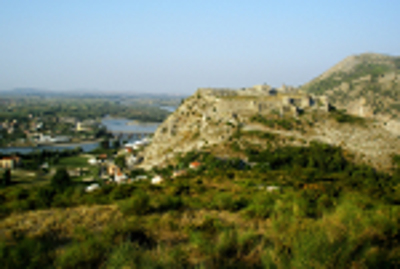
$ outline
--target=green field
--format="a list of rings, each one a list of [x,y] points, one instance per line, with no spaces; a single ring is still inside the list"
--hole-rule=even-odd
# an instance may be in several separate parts
[[[58,166],[75,167],[88,167],[91,165],[88,163],[89,157],[81,156],[81,155],[79,156],[75,156],[71,157],[63,158],[58,162]]]

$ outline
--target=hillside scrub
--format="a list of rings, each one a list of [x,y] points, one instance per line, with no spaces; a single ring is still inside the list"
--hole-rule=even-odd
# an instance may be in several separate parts
[[[351,83],[353,80],[370,75],[371,77],[371,82],[376,82],[377,78],[387,72],[391,70],[390,66],[385,64],[381,64],[369,63],[366,62],[358,64],[351,72],[338,72],[322,80],[316,82],[307,87],[307,91],[318,94],[324,93],[325,91],[333,88],[338,86],[344,82]]]
[[[341,110],[337,110],[331,113],[331,114],[335,120],[339,123],[357,124],[356,125],[367,127],[366,126],[366,119],[352,115],[348,114]]]
[[[297,124],[297,122],[296,121],[292,119],[278,118],[267,118],[260,115],[257,115],[251,118],[252,123],[253,122],[257,122],[267,126],[271,128],[280,128],[286,130],[291,130],[295,128]]]
[[[56,268],[199,268],[239,267],[244,268],[345,268],[357,267],[368,268],[397,267],[400,257],[399,233],[400,213],[398,189],[400,182],[398,176],[381,173],[366,165],[355,165],[340,148],[312,142],[309,147],[297,147],[289,146],[248,151],[246,159],[217,158],[208,152],[191,152],[178,158],[176,167],[182,168],[194,161],[201,162],[201,168],[172,179],[170,174],[174,167],[159,169],[165,176],[165,183],[155,186],[145,181],[123,185],[107,185],[91,193],[85,193],[82,185],[76,184],[60,191],[50,185],[33,187],[28,190],[16,185],[0,190],[0,200],[3,218],[0,222],[0,261],[4,268],[24,268],[29,267]]]

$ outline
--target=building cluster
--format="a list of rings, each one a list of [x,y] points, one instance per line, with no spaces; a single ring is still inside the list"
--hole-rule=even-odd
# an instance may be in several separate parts
[[[94,120],[79,121],[73,117],[58,117],[54,116],[50,117],[36,117],[31,114],[29,114],[27,118],[23,120],[11,119],[0,122],[0,132],[1,130],[0,138],[4,138],[7,137],[7,141],[8,146],[15,144],[21,145],[22,144],[32,144],[63,143],[70,142],[72,138],[83,137],[86,139],[91,139],[95,137],[91,133],[94,129],[94,125],[98,123]]]
[[[100,166],[99,177],[108,182],[114,182],[118,184],[127,183],[144,179],[139,177],[129,178],[124,171],[124,167],[129,168],[133,168],[140,160],[135,154],[135,152],[150,143],[150,139],[146,137],[141,140],[137,141],[133,143],[128,143],[123,146],[117,154],[117,156],[123,159],[124,163],[123,167],[119,167],[116,163],[114,158],[110,158],[105,154],[101,154],[94,158],[89,159],[88,163],[94,166]]]
[[[14,131],[15,127],[17,124],[17,120],[14,120],[10,122],[7,120],[3,122],[0,125],[0,129],[3,130],[3,129],[7,131],[8,134],[12,134]]]
[[[166,180],[163,176],[157,174],[153,176],[149,176],[148,174],[137,175],[133,177],[127,175],[122,168],[121,168],[105,154],[101,154],[94,158],[88,160],[91,165],[98,165],[100,168],[100,172],[99,177],[104,180],[106,184],[114,183],[119,184],[125,184],[137,182],[144,180],[148,180],[151,184],[156,185],[160,184]],[[187,175],[189,170],[198,170],[201,166],[201,162],[195,161],[189,164],[187,168],[180,169],[178,170],[174,170],[170,176],[173,179],[182,176]],[[90,192],[100,188],[100,184],[94,183],[86,187],[86,191]],[[130,158],[130,157],[135,159],[135,163],[137,163],[137,160],[135,156],[127,154],[125,157]]]
[[[66,143],[71,141],[71,137],[69,136],[58,136],[46,135],[42,133],[30,133],[29,136],[30,140],[34,142],[39,144],[56,143]]]

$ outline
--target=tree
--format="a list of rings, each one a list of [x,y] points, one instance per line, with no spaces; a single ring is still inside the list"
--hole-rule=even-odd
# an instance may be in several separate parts
[[[101,141],[100,146],[101,144],[101,148],[105,149],[109,149],[109,140],[107,139],[103,139],[105,140]]]
[[[114,149],[118,149],[120,147],[120,143],[119,139],[117,139],[113,141],[113,147]]]
[[[9,186],[11,183],[11,173],[10,169],[6,169],[3,174],[2,181],[1,179],[0,185],[3,186]]]
[[[72,182],[68,173],[66,169],[64,168],[59,168],[51,180],[51,185],[57,189],[61,189],[62,190],[69,186]]]
[[[123,169],[124,167],[125,169],[126,165],[125,156],[121,155],[119,156],[117,156],[114,160],[115,164],[119,167]]]

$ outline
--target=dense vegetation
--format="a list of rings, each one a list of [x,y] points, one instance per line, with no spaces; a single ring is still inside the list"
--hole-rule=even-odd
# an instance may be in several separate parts
[[[6,187],[0,191],[0,200],[3,218],[13,213],[36,209],[52,209],[52,215],[60,217],[51,221],[42,220],[41,228],[26,228],[0,225],[2,240],[0,244],[0,261],[3,268],[124,268],[220,268],[396,268],[400,260],[399,228],[400,214],[400,156],[392,158],[397,167],[391,174],[381,173],[366,165],[355,165],[348,154],[339,148],[315,143],[307,147],[286,147],[259,149],[249,149],[246,153],[248,161],[241,159],[217,158],[207,152],[191,152],[178,158],[175,166],[158,169],[150,173],[162,174],[166,181],[160,185],[151,185],[147,180],[124,185],[105,185],[99,190],[89,193],[84,192],[85,183],[72,180],[68,187],[55,184],[33,186],[28,189],[17,185]],[[170,177],[172,171],[185,168],[193,161],[201,162],[201,166],[175,178]],[[83,213],[88,219],[68,227],[66,215],[75,212],[70,218]],[[53,176],[53,181],[65,180],[64,171]],[[91,224],[89,219],[101,214],[103,221]],[[104,205],[94,213],[90,213],[94,208],[87,205]],[[145,171],[133,171],[133,175],[143,174]]]

